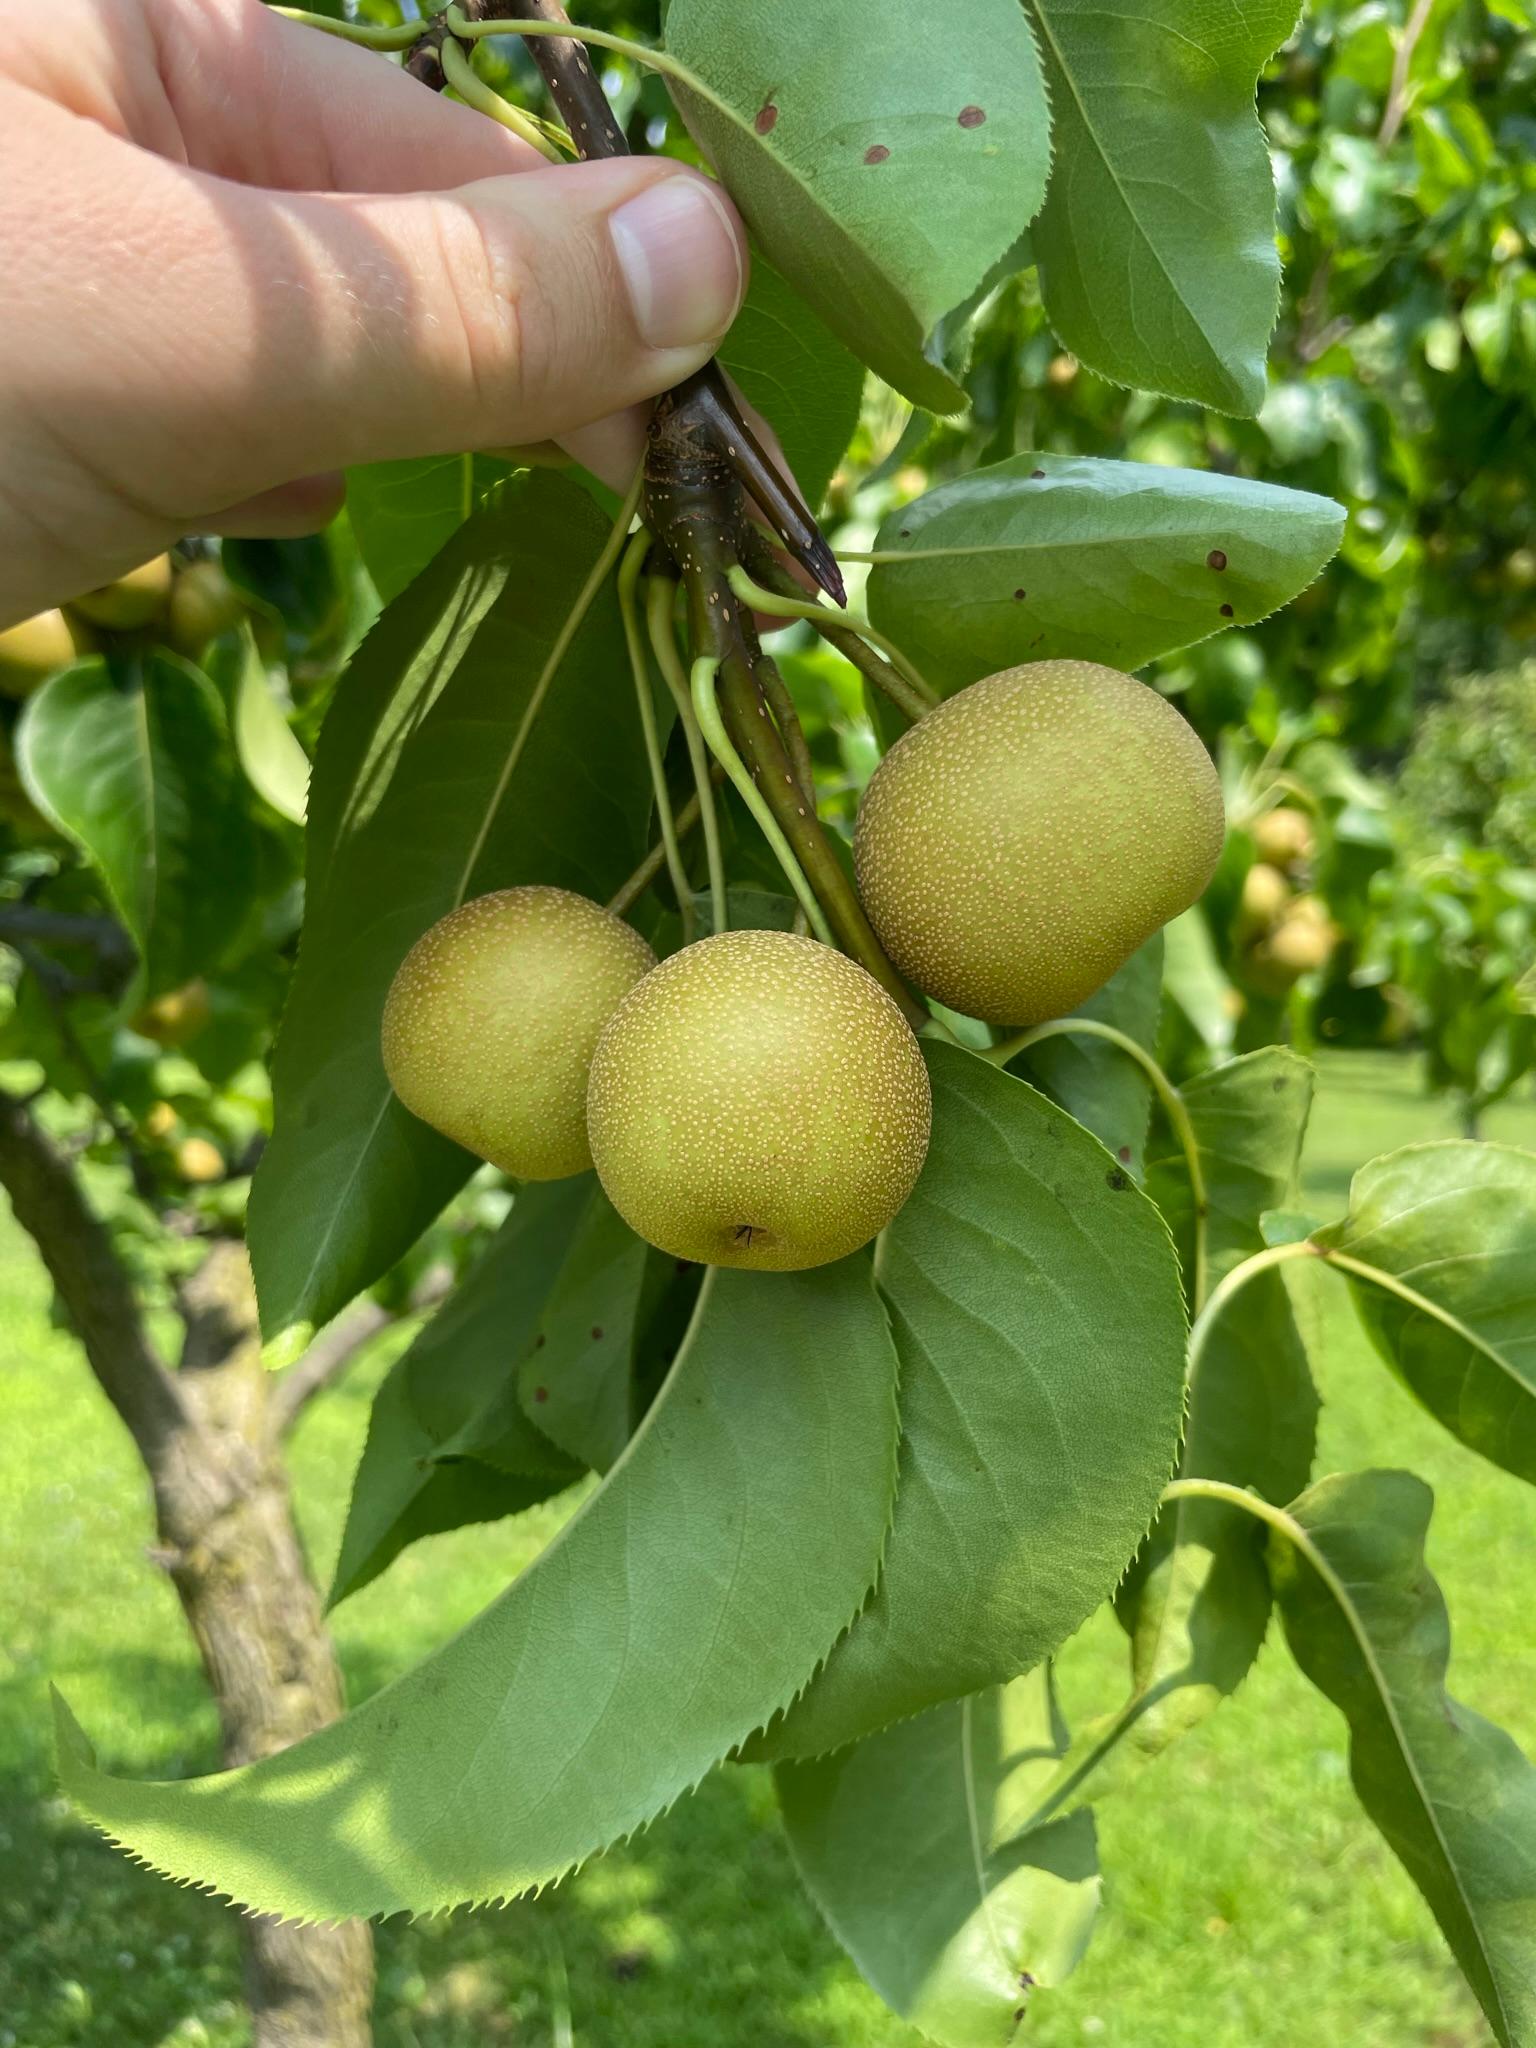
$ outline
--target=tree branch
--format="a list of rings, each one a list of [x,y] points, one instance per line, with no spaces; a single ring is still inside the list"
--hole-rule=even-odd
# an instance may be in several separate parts
[[[453,1272],[445,1263],[430,1267],[412,1294],[404,1315],[369,1299],[358,1302],[318,1336],[299,1360],[276,1381],[268,1403],[269,1431],[276,1440],[289,1433],[313,1397],[337,1381],[373,1339],[408,1316],[424,1313],[442,1301],[452,1290]]]
[[[1409,99],[1409,74],[1414,53],[1432,12],[1434,0],[1416,0],[1395,52],[1387,100],[1377,137],[1377,146],[1383,150],[1389,148],[1395,140],[1407,111]]]
[[[101,1387],[129,1431],[152,1472],[162,1468],[174,1437],[188,1428],[192,1419],[174,1380],[152,1351],[131,1286],[103,1223],[88,1206],[71,1163],[18,1099],[0,1090],[0,1183],[9,1195],[17,1219],[36,1244]]]

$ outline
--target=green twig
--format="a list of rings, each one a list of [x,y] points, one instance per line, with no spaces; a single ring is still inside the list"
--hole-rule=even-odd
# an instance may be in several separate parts
[[[384,51],[398,51],[411,48],[427,33],[430,24],[424,20],[393,25],[376,25],[351,22],[284,5],[272,5],[269,11],[286,19],[353,43]]]
[[[696,715],[705,740],[746,803],[780,865],[817,938],[829,946],[836,944],[824,911],[775,816],[729,739],[716,697],[715,685],[719,664],[713,656],[705,655],[694,662],[691,673],[691,692]]]
[[[871,677],[891,696],[905,716],[914,722],[936,707],[939,699],[915,667],[888,637],[864,620],[852,621],[817,603],[776,593],[756,583],[746,569],[738,565],[730,571],[729,582],[735,595],[755,611],[773,617],[808,621],[836,645],[843,646],[850,634],[873,643],[885,655],[889,668]]]
[[[560,151],[548,140],[539,123],[504,98],[476,74],[469,59],[450,35],[442,43],[440,58],[446,82],[466,104],[507,128],[552,164],[565,162]]]
[[[636,594],[638,582],[654,539],[644,526],[633,537],[624,556],[617,581],[617,593],[666,861],[682,921],[684,945],[691,943],[695,933],[696,914],[691,885],[682,859],[658,729],[649,668],[640,629]]]
[[[1051,1038],[1066,1035],[1091,1036],[1112,1044],[1142,1067],[1163,1106],[1185,1162],[1190,1185],[1194,1220],[1193,1269],[1191,1275],[1191,1307],[1197,1318],[1205,1306],[1208,1283],[1208,1235],[1209,1199],[1198,1139],[1184,1099],[1155,1058],[1127,1034],[1110,1025],[1092,1019],[1067,1017],[1040,1024],[1003,1040],[981,1056],[1003,1067],[1018,1055]]]
[[[709,758],[695,712],[688,681],[677,647],[673,624],[676,584],[666,577],[653,577],[647,582],[646,613],[652,649],[674,701],[687,746],[704,834],[713,926],[717,932],[727,928],[728,906],[718,820]]]
[[[614,916],[624,917],[666,866],[666,850],[659,840],[605,906]],[[687,800],[676,813],[676,834],[681,843],[700,821],[701,807],[696,793]],[[725,772],[716,763],[711,772],[711,780],[723,781]]]

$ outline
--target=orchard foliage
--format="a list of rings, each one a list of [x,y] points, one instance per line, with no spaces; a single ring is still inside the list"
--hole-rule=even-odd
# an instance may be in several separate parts
[[[78,1808],[147,1863],[260,1911],[314,1921],[499,1899],[557,1881],[736,1759],[771,1763],[800,1873],[832,1929],[892,2009],[950,2048],[1003,2043],[1084,1951],[1101,1899],[1092,1810],[1235,1692],[1278,1622],[1302,1671],[1344,1714],[1360,1801],[1429,1901],[1503,2048],[1536,2043],[1536,1773],[1510,1740],[1444,1692],[1449,1623],[1424,1559],[1429,1491],[1405,1472],[1315,1476],[1320,1288],[1348,1289],[1385,1366],[1469,1449],[1536,1480],[1536,1156],[1467,1142],[1413,1147],[1362,1167],[1342,1218],[1294,1213],[1312,1072],[1282,1045],[1283,991],[1234,1022],[1216,939],[1261,996],[1283,962],[1280,909],[1325,857],[1366,900],[1390,867],[1337,852],[1372,804],[1331,733],[1391,727],[1405,661],[1361,621],[1428,554],[1427,501],[1459,532],[1456,434],[1426,441],[1410,411],[1419,376],[1462,379],[1485,416],[1528,337],[1518,276],[1422,342],[1389,312],[1433,240],[1424,152],[1476,242],[1527,217],[1488,166],[1455,186],[1467,150],[1512,151],[1521,118],[1492,76],[1451,77],[1452,30],[1343,32],[1326,8],[1284,64],[1341,47],[1343,100],[1379,125],[1346,147],[1293,80],[1281,218],[1304,296],[1282,324],[1280,378],[1264,383],[1280,273],[1255,79],[1292,27],[1289,8],[1249,10],[1238,33],[1181,0],[1106,13],[1059,0],[953,0],[902,25],[877,0],[669,0],[658,48],[625,41],[620,8],[593,9],[616,127],[634,144],[705,155],[733,190],[763,258],[721,362],[778,434],[807,500],[878,513],[863,615],[810,601],[745,514],[747,496],[827,592],[840,574],[706,379],[660,402],[643,478],[621,506],[592,481],[474,453],[357,474],[349,521],[321,543],[224,548],[234,614],[170,652],[164,623],[119,624],[29,694],[16,724],[9,938],[23,961],[2,1049],[117,1116],[245,1120],[252,1257],[274,1365],[370,1287],[398,1285],[466,1187],[501,1225],[379,1389],[331,1596],[343,1600],[423,1536],[585,1488],[544,1554],[461,1635],[323,1733],[240,1770],[164,1785],[109,1777],[61,1701],[60,1774]],[[660,959],[603,1029],[597,1069],[652,1091],[619,1102],[621,1140],[698,1125],[708,1141],[667,1156],[666,1198],[780,1118],[797,1177],[836,1177],[879,1134],[849,1087],[821,1100],[843,1050],[771,1028],[835,975],[757,998],[761,1029],[665,1001],[728,929],[836,944],[932,1098],[931,1138],[914,1186],[872,1244],[790,1271],[700,1268],[629,1227],[628,1173],[500,1184],[390,1088],[380,1028],[400,966],[438,921],[497,891],[567,890],[624,917]],[[1081,1009],[989,1026],[925,1002],[891,965],[886,912],[853,881],[852,825],[875,764],[989,674],[1060,662],[1162,670],[1207,728],[1252,714],[1220,751],[1230,829],[1203,905],[1110,948]],[[960,898],[1022,816],[1062,902],[1035,930],[1130,928],[1106,848],[1141,720],[1082,727],[1079,763],[1032,760],[1026,733],[998,743],[1021,782],[1048,772],[1055,802],[957,804],[925,914]],[[1124,1695],[1069,1730],[1052,1679],[1083,1620],[1110,1600],[1128,1638]],[[454,11],[450,62],[541,114],[540,39]],[[1190,901],[1217,845],[1184,859],[1140,819],[1135,847],[1160,917]],[[1412,358],[1353,402],[1341,364],[1368,331]],[[763,658],[753,613],[811,620],[827,644]],[[86,973],[67,964],[85,921],[123,936]],[[1368,443],[1385,503],[1347,531],[1336,489],[1360,507]],[[369,6],[384,45],[412,51],[425,28]],[[589,1121],[601,1170],[616,1116],[610,1075]],[[1230,656],[1232,628],[1257,631],[1274,679]],[[298,935],[267,1099],[261,1061]],[[896,482],[919,450],[941,480],[915,497]],[[228,1227],[245,1184],[223,1143]],[[1478,13],[1500,50],[1521,31]]]

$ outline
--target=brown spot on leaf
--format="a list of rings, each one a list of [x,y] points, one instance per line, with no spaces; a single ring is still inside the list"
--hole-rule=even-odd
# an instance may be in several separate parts
[[[535,1337],[534,1350],[543,1348],[546,1342],[546,1334],[541,1332]]]
[[[1228,565],[1228,558],[1224,550],[1217,548],[1210,551],[1207,557],[1207,566],[1214,571],[1220,572],[1225,570]]]
[[[591,1336],[594,1341],[600,1341],[604,1334],[603,1330],[601,1326],[593,1326],[591,1330]]]
[[[541,1386],[535,1388],[534,1393],[534,1398],[537,1403],[542,1403],[547,1401],[548,1397],[548,1388]]]
[[[1128,1145],[1122,1145],[1118,1150],[1117,1156],[1123,1165],[1129,1165],[1132,1156],[1131,1149]]]
[[[1024,601],[1027,595],[1026,590],[1022,587],[1014,589],[1013,596],[1014,601]]]
[[[876,166],[883,163],[889,159],[891,152],[887,146],[877,144],[872,146],[866,151],[863,161],[867,166]]]
[[[1043,469],[1037,468],[1031,471],[1031,478],[1036,480],[1045,478],[1046,473]]]
[[[1226,618],[1230,618],[1234,617],[1234,607],[1230,604],[1224,603],[1219,608],[1220,615]]]
[[[776,125],[779,118],[779,108],[770,100],[763,105],[755,117],[754,124],[755,132],[761,135],[768,135]]]
[[[963,128],[972,129],[983,125],[987,118],[985,110],[975,105],[969,105],[962,109],[958,117],[958,123]]]
[[[1106,1177],[1106,1183],[1111,1190],[1117,1192],[1124,1191],[1129,1188],[1131,1184],[1128,1176],[1118,1168],[1114,1168]]]

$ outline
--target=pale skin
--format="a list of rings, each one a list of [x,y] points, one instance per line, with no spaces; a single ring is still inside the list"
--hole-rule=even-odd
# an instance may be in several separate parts
[[[124,573],[188,533],[279,536],[313,531],[335,514],[350,464],[554,441],[611,481],[627,482],[640,456],[644,402],[703,364],[737,312],[749,268],[741,225],[717,185],[664,159],[553,166],[483,115],[435,96],[383,58],[273,16],[251,0],[0,0],[0,628]]]

